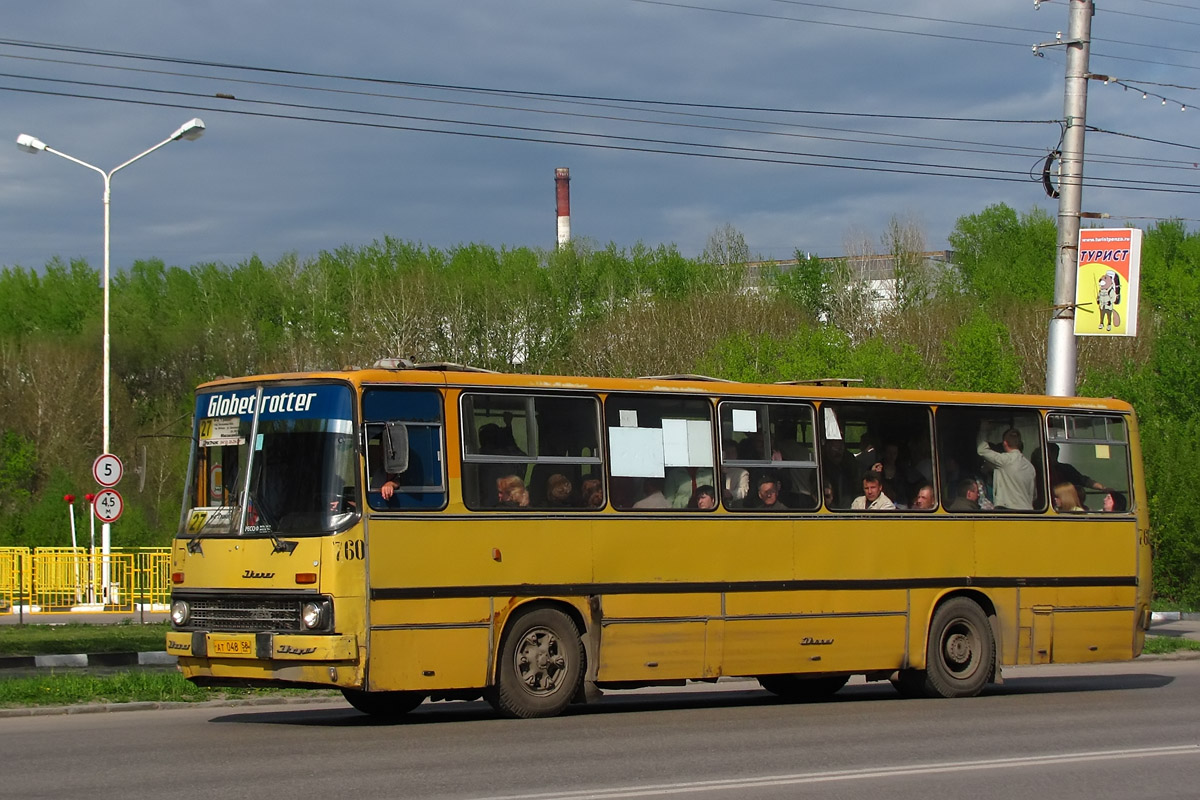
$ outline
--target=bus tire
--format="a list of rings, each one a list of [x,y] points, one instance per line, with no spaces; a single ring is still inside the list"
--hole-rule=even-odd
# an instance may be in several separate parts
[[[347,702],[360,712],[379,718],[394,718],[402,716],[415,709],[424,701],[425,697],[423,693],[412,691],[395,691],[373,692],[343,688],[342,693]]]
[[[995,643],[990,623],[987,616],[977,603],[966,597],[955,597],[940,605],[934,614],[930,629],[926,657],[926,668],[921,688],[926,696],[947,698],[976,696],[982,691],[992,673],[995,659]]]
[[[583,677],[584,649],[577,625],[568,615],[556,609],[542,607],[519,615],[507,627],[501,641],[495,684],[485,693],[486,700],[503,716],[514,718],[550,717],[560,714],[577,694]]]
[[[759,676],[758,681],[763,688],[788,702],[816,702],[829,699],[848,682],[849,675],[806,677],[799,675],[786,674],[780,675]]]

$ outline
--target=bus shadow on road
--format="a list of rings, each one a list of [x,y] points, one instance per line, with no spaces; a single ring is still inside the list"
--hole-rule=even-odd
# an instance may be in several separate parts
[[[827,700],[810,703],[792,703],[759,689],[709,691],[608,693],[598,702],[570,707],[561,717],[701,709],[765,707],[769,706],[816,707],[869,702],[947,702],[938,700],[902,698],[886,681],[849,686]],[[248,710],[212,718],[215,723],[336,727],[376,726],[381,727],[422,725],[492,720],[503,721],[488,704],[481,701],[426,703],[412,713],[393,719],[375,718],[343,706],[286,710]],[[1150,673],[1137,674],[1032,676],[1006,679],[1005,683],[988,687],[980,698],[1029,695],[1153,689],[1165,688],[1175,680],[1172,676]]]

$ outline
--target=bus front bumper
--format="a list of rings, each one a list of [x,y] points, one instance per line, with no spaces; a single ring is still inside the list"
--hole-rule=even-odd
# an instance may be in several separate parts
[[[217,633],[202,631],[172,631],[167,633],[166,642],[167,653],[183,658],[231,659],[249,659],[263,661],[293,661],[310,662],[353,661],[358,657],[357,637],[353,635],[314,635],[280,634],[267,632],[249,633]]]

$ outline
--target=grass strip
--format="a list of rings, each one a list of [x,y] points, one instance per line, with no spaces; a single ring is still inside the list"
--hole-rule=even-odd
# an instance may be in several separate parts
[[[1143,654],[1168,654],[1183,651],[1200,651],[1200,641],[1180,637],[1162,636],[1147,636],[1143,650]]]
[[[60,625],[32,624],[0,625],[0,656],[15,656],[57,654],[128,652],[159,651],[165,650],[165,636],[171,625],[165,622],[145,624],[123,622],[114,624],[73,623]]]
[[[53,672],[44,676],[0,679],[0,707],[51,706],[102,703],[147,702],[195,702],[268,696],[328,696],[339,694],[331,690],[284,689],[203,688],[195,686],[175,672],[132,671],[103,675],[94,675]]]

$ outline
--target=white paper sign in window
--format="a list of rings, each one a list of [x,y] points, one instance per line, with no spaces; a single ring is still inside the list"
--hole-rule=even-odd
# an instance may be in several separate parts
[[[663,456],[665,466],[699,467],[712,465],[712,450],[711,427],[707,420],[663,419]]]
[[[663,433],[662,429],[654,428],[620,427],[609,427],[611,470],[614,477],[661,477],[665,476]]]
[[[734,432],[741,432],[752,433],[758,431],[758,416],[756,411],[752,409],[744,409],[734,408],[732,411],[732,422]]]

